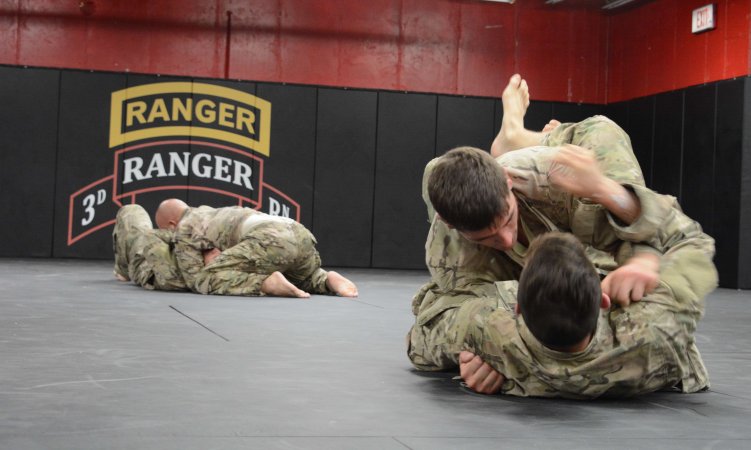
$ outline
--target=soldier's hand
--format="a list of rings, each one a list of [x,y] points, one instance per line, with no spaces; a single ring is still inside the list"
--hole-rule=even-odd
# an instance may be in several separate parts
[[[459,356],[460,366],[460,374],[466,385],[471,389],[476,392],[484,394],[494,394],[500,391],[500,389],[505,380],[504,376],[482,360],[480,357],[469,351],[462,351]]]
[[[570,144],[563,145],[553,158],[548,174],[549,182],[555,187],[581,198],[593,198],[599,194],[603,185],[607,180],[600,169],[592,151]]]
[[[220,249],[215,248],[214,249],[208,250],[203,251],[203,255],[204,263],[205,266],[211,264],[221,253]]]
[[[601,285],[603,292],[620,305],[627,306],[633,301],[638,301],[655,289],[659,281],[659,256],[647,253],[643,253],[634,256],[623,265],[606,276]]]

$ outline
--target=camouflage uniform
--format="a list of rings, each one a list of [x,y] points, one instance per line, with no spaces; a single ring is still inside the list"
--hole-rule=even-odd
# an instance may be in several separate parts
[[[115,273],[147,289],[168,290],[188,290],[178,270],[171,248],[172,233],[165,230],[155,230],[147,212],[140,206],[135,204],[122,206],[117,214],[115,227],[113,233],[113,248],[115,259]]]
[[[676,221],[677,205],[668,197],[659,195],[644,187],[644,180],[627,135],[621,128],[605,117],[596,116],[575,124],[562,124],[547,136],[542,146],[509,152],[497,158],[512,180],[514,193],[518,201],[520,225],[530,242],[537,236],[549,231],[571,232],[583,243],[590,259],[603,276],[636,252],[649,252],[662,254],[683,239]],[[518,279],[526,248],[518,242],[510,251],[502,252],[470,242],[436,218],[427,194],[427,182],[436,159],[427,165],[423,182],[423,195],[432,224],[426,243],[426,263],[432,278],[413,298],[412,308],[417,320],[408,335],[408,355],[414,366],[422,370],[441,370],[458,367],[458,354],[463,348],[463,337],[469,324],[463,322],[469,313],[459,308],[470,298],[479,297],[485,309],[471,311],[474,316],[492,312],[498,304],[499,281]],[[629,226],[624,226],[601,205],[574,196],[549,185],[547,175],[556,146],[569,143],[592,150],[604,174],[632,191],[641,203],[641,216]]]
[[[244,295],[262,295],[261,286],[264,280],[275,271],[281,272],[294,285],[307,292],[325,294],[331,293],[326,284],[326,271],[322,270],[320,256],[315,248],[316,240],[304,226],[290,219],[272,216],[247,208],[234,207],[216,208],[202,206],[197,208],[189,208],[179,222],[175,235],[175,246],[178,265],[188,286],[196,292],[205,294]],[[223,252],[208,265],[204,266],[203,250],[218,249]]]
[[[575,353],[558,352],[543,346],[527,328],[522,317],[514,315],[517,281],[500,282],[498,308],[489,314],[486,300],[474,300],[466,303],[458,310],[470,324],[462,324],[466,331],[466,347],[507,377],[501,388],[502,393],[519,396],[561,397],[583,399],[605,396],[630,396],[670,388],[685,392],[695,392],[709,387],[708,376],[695,342],[694,333],[704,310],[704,298],[717,284],[717,274],[712,261],[714,241],[702,232],[697,224],[675,209],[666,221],[686,235],[661,258],[660,282],[657,288],[643,299],[624,308],[614,307],[601,313],[594,336],[586,349]]]

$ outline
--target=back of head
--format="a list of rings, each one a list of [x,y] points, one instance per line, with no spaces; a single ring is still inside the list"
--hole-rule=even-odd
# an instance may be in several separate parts
[[[594,267],[587,257],[581,243],[571,234],[552,232],[537,238],[530,246],[525,265],[520,278],[517,298],[520,311],[529,330],[544,345],[553,349],[565,351],[580,343],[595,331],[600,310],[601,298],[600,280]]]
[[[174,228],[180,220],[185,211],[189,208],[185,202],[176,198],[171,198],[163,201],[159,206],[156,212],[155,216],[157,227],[161,229],[174,229]]]
[[[474,147],[458,147],[444,154],[434,166],[428,182],[428,193],[431,202],[436,211],[446,223],[462,231],[476,231],[488,228],[496,217],[505,215],[508,207],[507,201],[509,190],[505,173],[495,160],[488,153]]]

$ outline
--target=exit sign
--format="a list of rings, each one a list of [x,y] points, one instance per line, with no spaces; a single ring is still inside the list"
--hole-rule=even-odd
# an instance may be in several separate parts
[[[715,20],[715,4],[710,4],[693,10],[692,19],[692,33],[696,34],[705,31],[715,29],[716,25]]]

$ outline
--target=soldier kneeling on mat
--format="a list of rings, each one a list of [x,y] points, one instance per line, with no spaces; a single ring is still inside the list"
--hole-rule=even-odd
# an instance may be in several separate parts
[[[356,286],[352,282],[336,272],[322,270],[320,257],[315,247],[316,241],[312,234],[302,225],[288,218],[273,216],[248,208],[235,207],[213,208],[206,206],[192,208],[182,201],[174,198],[163,201],[156,212],[157,225],[162,229],[174,231],[174,253],[177,265],[187,286],[195,292],[206,294],[241,295],[266,295],[308,298],[311,293],[356,297],[358,293]]]

